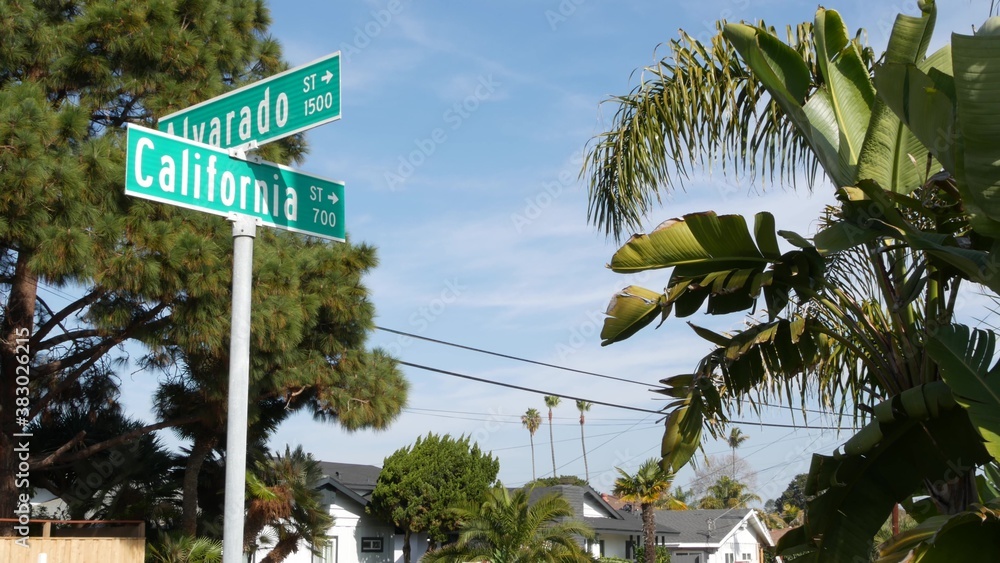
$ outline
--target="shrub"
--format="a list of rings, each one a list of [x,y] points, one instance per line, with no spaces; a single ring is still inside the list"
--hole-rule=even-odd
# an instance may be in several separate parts
[[[670,563],[671,559],[669,550],[665,547],[656,547],[656,557],[655,559],[656,563]],[[640,562],[644,561],[644,546],[641,545],[636,547],[635,552],[635,561]]]

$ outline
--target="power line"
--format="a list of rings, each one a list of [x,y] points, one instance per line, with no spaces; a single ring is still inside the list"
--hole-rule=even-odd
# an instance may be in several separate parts
[[[558,393],[550,392],[503,382],[495,381],[468,375],[408,362],[398,359],[397,364],[451,376],[479,382],[528,392],[537,394],[557,396],[566,399],[573,400],[586,401],[593,404],[647,413],[662,415],[660,411],[588,399],[580,398]]]
[[[613,380],[626,383],[648,387],[650,384],[624,378],[606,375],[528,359],[521,357],[486,350],[409,333],[379,326],[374,327],[382,331],[444,345],[503,358],[560,370],[572,372],[595,377]]]
[[[471,415],[495,417],[501,417],[516,418],[519,423],[522,416],[522,414],[491,413],[493,412],[486,413],[475,411],[461,411],[410,407],[406,407],[407,410],[415,411],[439,413]],[[634,422],[642,419],[628,418],[613,418],[586,416],[587,426],[590,426],[592,421],[623,421],[618,424],[626,424]],[[578,420],[579,416],[558,416],[554,415],[552,419],[567,420]]]
[[[489,422],[503,424],[522,425],[521,420],[507,420],[495,418],[495,416],[514,416],[512,415],[485,415],[482,413],[466,413],[447,411],[437,411],[430,409],[421,409],[406,407],[403,410],[412,414],[426,416],[449,419],[479,422]],[[591,427],[626,426],[632,424],[631,422],[605,423],[593,423],[588,419],[586,426]],[[553,426],[579,426],[579,423],[553,423]],[[455,414],[466,415],[466,416],[455,416]],[[479,415],[477,416],[467,416],[468,415]]]
[[[423,336],[407,332],[380,326],[375,326],[377,330],[443,345],[493,356],[569,372],[637,385],[649,388],[652,384],[635,380],[608,375],[529,359],[518,356],[492,351],[447,341]],[[812,409],[790,405],[783,405],[760,402],[760,406],[788,409],[793,411],[810,412],[821,414],[830,414],[830,412],[816,409]]]
[[[654,410],[590,399],[585,399],[564,394],[516,385],[508,383],[490,380],[469,375],[399,360],[397,362],[401,365],[441,374],[527,392],[536,394],[556,396],[570,400],[586,401],[598,405],[664,416],[662,411]],[[765,427],[803,429],[816,430],[854,430],[856,429],[831,426],[812,426],[793,424],[771,423],[736,420],[730,419],[727,424],[745,425]]]

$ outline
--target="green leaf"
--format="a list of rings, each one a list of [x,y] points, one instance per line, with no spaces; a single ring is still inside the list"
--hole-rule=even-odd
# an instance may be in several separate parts
[[[913,63],[887,63],[876,68],[875,81],[879,96],[915,137],[946,169],[954,173],[956,169],[955,143],[957,136],[955,117],[955,102],[949,94],[948,82],[950,77],[942,73],[936,73],[937,82]],[[925,164],[918,159],[919,166]]]
[[[926,174],[928,150],[891,109],[880,96],[873,107],[869,128],[858,161],[858,178],[875,180],[890,192],[908,193],[923,183]],[[915,64],[922,62],[931,37],[936,17],[936,8],[932,1],[923,5],[923,13],[918,17],[901,14],[897,15],[883,59],[888,63]],[[935,161],[930,164],[931,173],[939,167]]]
[[[605,319],[601,334],[602,346],[627,339],[639,330],[652,322],[663,311],[664,303],[664,295],[638,286],[628,286],[613,297],[605,314],[609,316]]]
[[[780,549],[806,553],[800,561],[812,562],[868,560],[874,535],[887,519],[894,505],[920,488],[925,480],[936,481],[973,468],[990,459],[965,410],[957,405],[947,385],[942,382],[935,382],[907,390],[876,407],[875,419],[831,456],[814,455],[806,492],[817,495],[807,506],[808,517],[803,530],[790,540],[779,545]]]
[[[767,264],[766,260],[758,250],[749,234],[745,220],[737,215],[718,216],[713,212],[687,214],[681,219],[672,219],[661,223],[652,233],[635,235],[613,255],[610,267],[614,272],[627,273],[677,266],[691,266],[696,268],[688,273],[716,271]]]
[[[769,260],[773,261],[779,259],[781,255],[775,234],[775,225],[774,216],[768,212],[760,212],[755,215],[754,237],[762,255]]]
[[[937,330],[927,344],[927,350],[940,367],[942,379],[948,384],[959,403],[967,409],[970,418],[985,442],[985,446],[995,459],[1000,459],[1000,362],[990,370],[989,364],[993,359],[997,338],[995,332],[979,329],[972,330],[962,325],[951,325]]]
[[[689,322],[689,326],[702,338],[718,346],[725,346],[730,343],[731,339],[730,338]]]
[[[996,142],[1000,134],[1000,96],[996,95],[1000,87],[1000,36],[982,34],[974,36],[952,34],[952,57],[954,68],[955,97],[958,127],[960,132],[956,154],[956,167],[953,171],[965,198],[970,196],[982,213],[982,218],[973,213],[970,220],[976,230],[994,237],[1000,236],[1000,166],[1000,145]]]
[[[1000,544],[997,540],[1000,535],[1000,502],[994,500],[982,505],[973,505],[970,509],[952,516],[939,516],[928,519],[915,528],[904,532],[881,548],[878,563],[893,563],[904,560],[910,563],[951,563],[955,561],[1000,561]]]
[[[664,468],[674,473],[688,463],[700,444],[703,420],[700,408],[694,405],[683,405],[673,410],[668,416],[665,423],[665,430],[661,445],[661,453]]]
[[[859,154],[867,132],[875,99],[875,91],[857,44],[848,39],[846,27],[837,11],[820,8],[816,14],[815,34],[817,53],[817,62],[826,81],[825,85],[818,89],[806,106],[807,115],[818,119],[820,115],[832,115],[836,122],[836,136],[826,139],[837,148],[839,159],[838,174],[827,170],[837,185],[851,185],[857,180],[856,169]]]

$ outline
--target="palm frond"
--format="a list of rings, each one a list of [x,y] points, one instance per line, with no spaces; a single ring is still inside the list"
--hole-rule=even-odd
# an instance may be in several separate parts
[[[619,241],[628,229],[638,229],[646,213],[670,190],[683,185],[691,170],[720,162],[724,171],[755,178],[757,174],[794,182],[798,173],[804,171],[811,186],[819,164],[802,135],[722,35],[724,22],[717,22],[717,33],[705,44],[681,31],[681,37],[668,43],[669,54],[653,66],[643,69],[639,84],[627,95],[613,97],[607,101],[618,105],[610,130],[590,140],[582,174],[589,177],[589,220]],[[787,30],[787,41],[812,70],[816,59],[810,47],[812,25],[805,23]]]

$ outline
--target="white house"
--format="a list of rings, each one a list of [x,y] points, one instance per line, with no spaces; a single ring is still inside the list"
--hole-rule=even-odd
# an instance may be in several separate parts
[[[763,559],[763,547],[774,545],[769,532],[752,509],[716,510],[656,511],[655,516],[656,528],[655,543],[670,550],[672,563],[761,563]],[[590,487],[564,485],[533,490],[533,497],[548,492],[559,492],[572,506],[577,517],[594,529],[597,538],[587,546],[592,555],[633,559],[636,547],[642,544],[642,525],[639,508],[626,505],[619,511],[602,495]]]
[[[763,559],[763,547],[774,545],[768,529],[757,516],[755,510],[744,509],[712,510],[658,511],[655,516],[659,525],[665,525],[677,531],[677,536],[668,537],[664,544],[671,552],[671,563],[761,563]]]
[[[367,514],[365,508],[369,502],[381,468],[374,466],[342,463],[320,462],[324,475],[317,485],[324,495],[324,501],[335,520],[334,525],[329,531],[330,544],[323,549],[321,554],[313,554],[308,546],[302,544],[298,551],[285,559],[285,563],[402,563],[403,534],[392,526]],[[411,561],[417,561],[426,551],[428,542],[425,534],[413,534],[410,539]],[[258,561],[266,554],[267,550],[262,550],[257,557]]]

